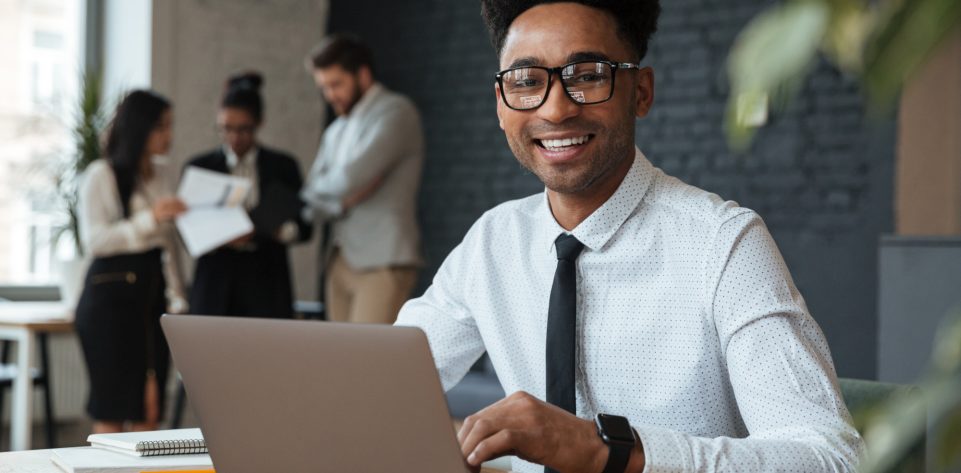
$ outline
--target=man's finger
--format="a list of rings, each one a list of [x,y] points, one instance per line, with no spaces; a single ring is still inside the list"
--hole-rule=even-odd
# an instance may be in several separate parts
[[[466,434],[464,438],[461,442],[461,447],[462,453],[465,457],[475,450],[477,445],[488,437],[500,430],[497,422],[487,418],[481,418],[472,423],[472,427]]]
[[[504,405],[507,401],[506,397],[505,399],[501,399],[494,403],[465,418],[464,422],[458,432],[457,439],[462,444],[470,431],[472,430],[477,420],[487,418],[500,417],[498,413],[502,410]]]
[[[472,466],[479,466],[484,462],[503,456],[511,454],[517,451],[523,435],[517,431],[508,429],[503,429],[486,438],[479,442],[472,452],[468,454],[467,459],[468,463]]]

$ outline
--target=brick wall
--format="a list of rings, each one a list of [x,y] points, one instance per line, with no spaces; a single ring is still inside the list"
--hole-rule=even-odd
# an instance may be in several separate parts
[[[894,127],[890,120],[868,120],[856,83],[822,64],[806,83],[797,102],[786,111],[774,114],[750,151],[738,155],[727,150],[722,129],[726,84],[723,60],[737,32],[760,8],[755,0],[665,0],[659,29],[646,62],[656,70],[656,104],[650,116],[637,124],[637,143],[653,162],[668,173],[758,211],[769,225],[811,310],[828,337],[840,376],[874,377],[876,370],[876,260],[877,234],[891,231]],[[497,124],[492,80],[498,65],[474,1],[411,0],[402,2],[354,0],[331,2],[330,31],[352,31],[365,37],[374,48],[378,77],[388,86],[411,96],[422,110],[427,137],[427,161],[419,205],[428,265],[420,282],[423,290],[441,262],[479,215],[497,203],[542,191],[540,182],[516,163]]]

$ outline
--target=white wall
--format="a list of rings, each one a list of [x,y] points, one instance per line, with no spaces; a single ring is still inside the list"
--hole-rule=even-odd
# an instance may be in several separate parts
[[[106,102],[111,106],[119,96],[130,89],[139,88],[149,88],[151,84],[151,20],[152,0],[104,0],[103,37],[103,59],[104,87]],[[167,2],[174,0],[161,0]]]
[[[174,102],[174,144],[171,154],[181,165],[191,156],[217,146],[220,142],[215,129],[215,116],[226,78],[232,73],[253,68],[264,75],[265,122],[258,137],[266,145],[288,151],[298,158],[305,174],[313,159],[323,126],[323,107],[310,77],[303,67],[305,55],[325,34],[329,0],[160,0],[153,3],[153,33],[152,82],[155,89]],[[295,247],[291,255],[297,299],[317,300],[316,236],[313,241]]]

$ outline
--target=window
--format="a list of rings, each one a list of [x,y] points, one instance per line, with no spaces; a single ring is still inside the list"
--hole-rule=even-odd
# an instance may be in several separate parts
[[[84,0],[22,0],[5,3],[0,20],[0,40],[6,44],[0,51],[0,63],[4,64],[4,74],[0,78],[0,285],[52,285],[58,282],[58,259],[68,259],[74,256],[72,239],[57,237],[66,221],[66,213],[57,186],[59,175],[72,151],[71,122],[82,62]]]

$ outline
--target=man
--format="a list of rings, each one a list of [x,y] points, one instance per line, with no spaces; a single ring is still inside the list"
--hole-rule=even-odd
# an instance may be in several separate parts
[[[328,319],[338,321],[392,323],[416,283],[417,267],[422,264],[419,248],[419,233],[416,220],[416,199],[423,162],[423,139],[419,115],[411,100],[386,89],[374,79],[371,52],[367,46],[352,36],[332,35],[317,46],[308,59],[315,83],[338,117],[325,131],[318,154],[301,195],[310,208],[313,219],[332,222],[330,242],[325,251],[325,302]]]
[[[466,419],[457,437],[471,466],[508,453],[520,457],[512,469],[526,472],[541,471],[532,461],[560,472],[763,471],[851,471],[863,446],[841,398],[827,343],[805,306],[769,233],[756,213],[679,181],[654,168],[634,144],[634,119],[646,117],[654,100],[653,70],[640,66],[659,11],[657,0],[561,2],[482,0],[482,9],[503,69],[494,84],[499,122],[518,161],[542,180],[546,193],[500,205],[482,216],[442,265],[427,293],[403,307],[397,324],[419,326],[426,332],[445,388],[452,387],[486,349],[509,397]]]

